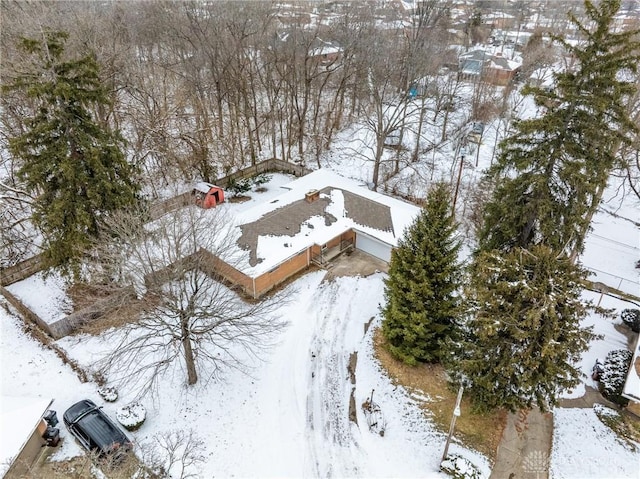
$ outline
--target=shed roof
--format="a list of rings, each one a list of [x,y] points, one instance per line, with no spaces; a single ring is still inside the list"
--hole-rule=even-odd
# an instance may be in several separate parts
[[[205,182],[199,182],[194,185],[194,189],[200,192],[204,193],[208,193],[211,189],[215,187],[215,185]]]

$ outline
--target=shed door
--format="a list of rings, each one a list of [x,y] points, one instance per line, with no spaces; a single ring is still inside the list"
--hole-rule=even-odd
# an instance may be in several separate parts
[[[363,251],[388,263],[391,257],[391,246],[375,238],[360,232],[356,232],[356,249]]]

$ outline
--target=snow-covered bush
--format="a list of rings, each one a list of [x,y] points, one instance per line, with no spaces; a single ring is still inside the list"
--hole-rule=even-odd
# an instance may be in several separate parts
[[[265,173],[261,173],[253,178],[253,185],[255,189],[255,191],[259,192],[263,192],[266,191],[266,188],[262,186],[272,180],[272,175],[269,175]]]
[[[442,471],[447,473],[455,479],[482,479],[482,475],[479,469],[467,459],[457,454],[451,454],[441,463],[440,467]]]
[[[621,312],[621,318],[624,323],[634,332],[639,333],[640,331],[640,309],[626,309]]]
[[[118,393],[116,388],[112,387],[102,387],[97,390],[97,391],[104,401],[112,403],[112,402],[116,402],[118,398]]]
[[[134,402],[118,409],[115,414],[116,418],[120,424],[130,431],[135,431],[143,424],[146,418],[146,409],[138,402]]]
[[[629,400],[621,396],[622,391],[624,386],[629,368],[631,364],[632,354],[629,350],[615,350],[609,352],[603,364],[603,370],[600,375],[599,388],[604,397],[613,402],[622,406],[626,406]]]

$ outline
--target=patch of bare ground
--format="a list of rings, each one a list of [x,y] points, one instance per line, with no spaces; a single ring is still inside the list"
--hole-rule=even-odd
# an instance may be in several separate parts
[[[225,198],[225,201],[227,201],[231,203],[242,203],[251,200],[251,196],[241,195],[237,196],[233,196],[228,198]]]
[[[113,288],[93,286],[86,283],[82,283],[78,282],[73,284],[67,289],[67,293],[73,304],[73,310],[78,311],[90,306],[98,300],[102,299],[108,296],[113,292]]]
[[[165,477],[155,474],[143,466],[134,454],[129,454],[124,461],[112,465],[107,461],[99,459],[90,454],[75,457],[59,461],[51,460],[50,455],[56,450],[48,447],[48,451],[24,474],[17,477],[21,479],[83,479],[108,477],[110,479],[127,479],[141,475],[150,479]]]
[[[103,315],[96,321],[89,322],[81,327],[76,334],[83,334],[98,335],[109,329],[121,327],[127,324],[138,321],[142,315],[153,311],[159,302],[159,298],[152,297],[148,295],[141,299],[132,299],[125,302],[115,309]]]
[[[457,392],[450,389],[446,378],[446,374],[442,366],[438,364],[433,365],[427,364],[412,367],[394,358],[386,349],[384,337],[379,327],[374,333],[374,353],[383,368],[394,383],[402,386],[410,392],[415,400],[419,402],[426,415],[432,419],[436,427],[444,433],[448,432],[456,400]],[[507,414],[504,410],[488,414],[476,414],[471,412],[471,405],[469,399],[463,396],[461,406],[462,414],[457,420],[455,428],[454,437],[460,439],[463,443],[487,456],[491,462],[495,462],[496,454],[506,422]]]

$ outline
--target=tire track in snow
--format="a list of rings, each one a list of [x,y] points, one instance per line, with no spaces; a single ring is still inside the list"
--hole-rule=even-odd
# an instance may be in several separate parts
[[[341,283],[346,279],[340,279],[329,282],[322,283],[317,295],[316,305],[323,305],[319,309],[315,307],[309,319],[314,322],[314,329],[310,344],[310,363],[308,373],[307,417],[307,457],[312,469],[311,474],[315,477],[350,477],[362,475],[358,464],[364,459],[352,431],[353,426],[348,417],[348,404],[352,385],[349,380],[347,369],[349,355],[354,347],[348,344],[348,329],[353,319],[351,301],[359,285],[354,288],[342,288]],[[359,280],[354,278],[349,278],[350,282]]]

